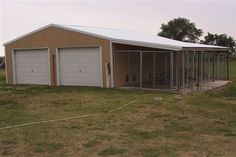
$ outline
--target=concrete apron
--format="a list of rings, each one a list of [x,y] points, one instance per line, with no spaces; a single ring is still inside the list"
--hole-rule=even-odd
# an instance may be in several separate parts
[[[208,91],[217,89],[228,84],[229,83],[233,81],[227,81],[215,80],[217,81],[213,81],[201,83],[199,84],[201,85],[197,86],[196,85],[181,89],[181,91],[180,89],[181,93],[200,93]]]

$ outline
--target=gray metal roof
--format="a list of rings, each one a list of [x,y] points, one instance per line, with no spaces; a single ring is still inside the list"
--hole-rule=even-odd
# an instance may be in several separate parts
[[[130,31],[119,29],[104,28],[98,27],[92,27],[73,25],[67,25],[51,24],[44,27],[29,33],[16,39],[6,43],[3,45],[6,45],[31,34],[38,31],[52,26],[60,28],[78,32],[83,33],[94,36],[110,40],[111,41],[117,43],[121,43],[134,45],[151,47],[156,48],[172,50],[181,50],[184,48],[202,48],[223,49],[229,49],[226,47],[217,46],[209,45],[192,43],[179,41],[162,37],[155,35],[153,35],[136,31]]]

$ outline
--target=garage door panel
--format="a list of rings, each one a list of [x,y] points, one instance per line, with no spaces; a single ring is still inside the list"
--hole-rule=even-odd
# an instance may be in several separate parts
[[[67,54],[62,54],[61,56],[65,58],[66,59],[72,59],[70,58],[74,59],[71,57],[78,58],[85,58],[92,59],[94,57],[98,58],[101,56],[95,53],[98,53],[95,51],[88,52],[84,51],[80,51],[79,49],[80,53],[89,53],[87,54],[82,54],[78,56],[79,55],[73,54],[78,52],[75,51],[71,52],[69,52],[69,53],[65,50],[61,50],[63,51],[59,51],[63,53],[64,52],[68,53]]]
[[[80,63],[75,63],[78,62],[79,59],[77,59],[77,60],[72,62],[72,61],[65,62],[61,63],[63,62],[59,63],[62,64],[59,66],[63,65],[62,69],[63,68],[78,68],[76,69],[80,68],[89,67],[94,68],[94,65],[92,64],[97,64],[97,65],[101,63],[97,61],[92,62],[80,61]],[[70,62],[70,64],[67,63]]]
[[[87,62],[91,63],[95,62],[99,62],[100,57],[94,57],[94,59],[91,55],[91,57],[75,57],[71,56],[71,58],[67,58],[62,56],[60,56],[64,59],[60,62],[63,64],[64,63],[68,63],[69,62],[74,63],[78,61],[79,60],[80,60],[80,64],[84,65],[82,64],[84,63],[89,63]]]
[[[48,64],[48,56],[47,52],[43,52],[35,51],[37,52],[32,52],[34,50],[29,51],[31,52],[25,52],[16,51],[15,55],[16,53],[15,57],[19,59],[16,60],[16,63],[21,64],[32,64],[32,62],[35,64],[41,65],[44,64]],[[24,55],[24,53],[35,53],[31,55]],[[41,54],[37,54],[39,53],[46,53],[42,55]]]
[[[61,85],[86,86],[100,86],[101,84],[100,63],[100,53],[99,48],[77,48],[69,49],[71,48],[67,49],[59,49],[58,55],[59,57],[59,77],[60,83]]]
[[[31,72],[39,72],[48,74],[48,70],[49,72],[48,68],[49,67],[44,65],[43,67],[42,65],[36,66],[31,66],[30,64],[19,66],[18,64],[17,72],[16,70],[17,74],[22,72],[26,72],[34,74],[36,74]]]
[[[19,84],[29,84],[42,85],[41,81],[42,82],[49,82],[47,81],[49,80],[44,77],[40,77],[34,78],[36,77],[31,78],[29,75],[29,77],[21,76],[23,77],[19,76],[17,81],[21,83]]]
[[[19,74],[18,73],[17,78],[22,77],[32,77],[30,78],[34,77],[43,77],[47,78],[48,76],[48,74],[44,73],[31,74],[26,72],[24,73],[24,72]],[[33,78],[35,79],[37,78]],[[48,82],[48,81],[47,80],[47,82]]]
[[[62,81],[61,84],[65,85],[69,85],[74,86],[75,84],[79,86],[97,86],[98,82],[99,83],[101,82],[93,81],[97,78],[93,79],[92,76],[89,80],[87,77],[81,78],[83,77],[77,78],[76,78],[73,76],[69,77],[65,78],[67,79],[63,79],[66,81]]]
[[[91,67],[83,67],[79,68],[63,68],[59,71],[61,71],[61,73],[66,74],[70,74],[77,75],[81,74],[94,75],[100,75],[100,72],[95,69]]]
[[[97,79],[97,75],[86,75],[88,74],[82,75],[75,75],[69,74],[63,77],[67,78],[65,79],[64,79],[60,82],[64,82],[62,81],[66,82],[66,79],[75,78],[77,80],[83,79],[84,78],[90,80],[90,79],[94,80],[92,79],[96,80],[93,82],[98,82],[99,84],[99,81]]]
[[[78,56],[76,53],[79,51],[81,54],[79,56],[86,56],[90,58],[90,56],[99,56],[99,53],[97,54],[99,48],[95,48],[96,47],[92,48],[68,48],[68,49],[66,48],[62,49],[64,48],[60,49],[60,52],[66,52],[66,54],[61,54],[61,56],[67,56],[65,57],[74,56],[78,57]]]
[[[43,49],[39,50],[17,50],[14,52],[15,62],[15,72],[16,84],[40,84],[45,85],[49,84],[49,62],[48,53],[47,49]]]
[[[48,64],[48,58],[45,60],[40,58],[36,59],[32,58],[34,59],[28,59],[20,58],[20,61],[16,61],[16,64],[23,65],[27,65],[28,64],[32,65],[32,63],[35,63],[33,65],[38,65],[39,66],[45,64],[49,65]]]

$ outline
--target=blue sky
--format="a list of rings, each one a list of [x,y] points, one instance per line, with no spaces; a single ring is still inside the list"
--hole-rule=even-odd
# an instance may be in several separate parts
[[[68,24],[117,28],[142,31],[151,34],[157,34],[160,30],[161,23],[166,23],[170,20],[176,17],[185,17],[196,23],[198,28],[202,28],[205,33],[209,32],[214,33],[225,33],[236,38],[236,0],[115,0],[53,0],[0,0],[1,11],[0,16],[1,19],[0,24],[1,29],[0,40],[1,45],[6,42],[19,36],[50,23]],[[0,48],[0,56],[4,56],[3,47]]]

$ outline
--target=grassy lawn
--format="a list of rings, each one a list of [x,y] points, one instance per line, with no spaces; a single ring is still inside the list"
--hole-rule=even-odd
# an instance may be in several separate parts
[[[1,69],[0,70],[0,93],[3,89],[5,84],[5,71]]]
[[[125,90],[92,88],[70,87],[47,87],[15,86],[3,86],[4,82],[3,71],[0,72],[0,127],[30,122],[83,115],[95,113],[105,113],[98,116],[72,120],[34,125],[4,130],[0,130],[0,156],[78,156],[83,157],[94,156],[122,156],[147,157],[184,156],[189,157],[193,156],[200,157],[212,156],[227,157],[236,157],[236,59],[232,59],[230,71],[232,83],[220,91],[188,95],[183,95],[176,97],[177,93],[172,93],[153,91]],[[136,102],[118,111],[111,113],[109,111],[125,104],[138,98]]]

